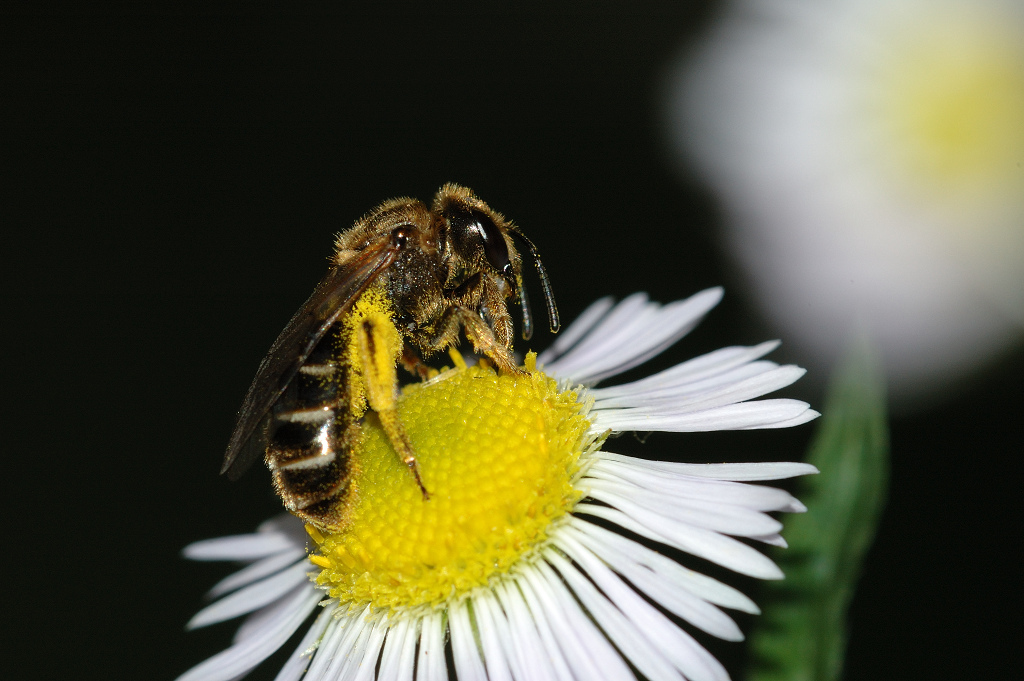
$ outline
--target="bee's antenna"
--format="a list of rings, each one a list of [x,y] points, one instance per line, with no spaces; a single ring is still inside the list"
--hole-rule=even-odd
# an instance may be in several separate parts
[[[509,225],[509,229],[526,243],[534,262],[541,284],[549,319],[549,328],[552,333],[557,333],[560,328],[560,321],[549,277],[535,246],[531,240],[523,234],[513,225]],[[525,308],[526,304],[525,291],[520,282],[521,299]],[[526,332],[526,323],[524,318],[524,336]]]
[[[522,314],[522,335],[523,339],[529,341],[532,337],[533,330],[532,315],[529,301],[525,287],[524,288],[521,276],[516,280],[517,292],[521,306]]]

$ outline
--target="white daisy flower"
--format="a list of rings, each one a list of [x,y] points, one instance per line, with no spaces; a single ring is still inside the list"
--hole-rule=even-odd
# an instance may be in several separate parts
[[[778,344],[723,348],[635,382],[600,389],[591,386],[655,356],[688,332],[722,297],[717,287],[662,307],[638,293],[616,304],[608,298],[597,301],[543,355],[527,357],[528,376],[497,376],[486,364],[469,367],[454,353],[456,368],[403,390],[400,412],[432,496],[428,503],[368,418],[350,527],[329,536],[289,516],[266,522],[253,534],[200,541],[184,549],[190,559],[242,561],[250,565],[218,583],[210,594],[220,599],[199,612],[187,626],[193,629],[247,614],[230,647],[185,673],[178,681],[239,679],[282,646],[314,612],[320,611],[279,674],[278,680],[371,679],[431,681],[450,678],[449,654],[459,680],[632,679],[637,672],[650,679],[727,680],[726,670],[674,618],[726,640],[742,640],[742,633],[722,608],[757,614],[757,606],[736,589],[680,565],[647,544],[684,551],[753,578],[780,579],[783,574],[768,558],[738,538],[785,546],[772,511],[804,512],[802,504],[784,490],[744,483],[815,473],[813,466],[799,463],[695,464],[640,460],[602,450],[607,434],[631,431],[696,431],[789,427],[818,416],[806,403],[789,399],[750,400],[792,384],[804,370],[760,359]]]
[[[832,362],[853,331],[868,330],[884,357],[895,398],[943,394],[936,387],[985,363],[1018,341],[1024,324],[1024,6],[1016,0],[739,0],[731,3],[700,48],[685,55],[673,77],[669,125],[684,155],[693,160],[721,197],[728,222],[728,244],[750,278],[750,288],[772,324],[810,358]]]

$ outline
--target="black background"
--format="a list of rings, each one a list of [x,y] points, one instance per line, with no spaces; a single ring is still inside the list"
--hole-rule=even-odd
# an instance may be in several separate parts
[[[262,354],[325,270],[333,234],[384,198],[402,194],[428,199],[443,181],[461,181],[517,222],[541,249],[566,320],[597,296],[645,290],[663,302],[723,283],[727,297],[706,323],[660,361],[664,364],[724,345],[762,341],[773,334],[735,290],[738,278],[716,246],[718,216],[713,199],[672,165],[659,121],[658,98],[667,64],[715,13],[712,5],[648,3],[640,13],[624,2],[556,12],[491,1],[480,8],[331,16],[137,15],[7,16],[1,24],[0,185],[6,301],[4,407],[8,542],[3,562],[7,620],[25,638],[4,636],[4,678],[171,678],[227,645],[233,625],[185,634],[182,627],[226,566],[183,562],[179,548],[195,539],[247,531],[280,508],[261,470],[232,485],[216,474],[234,413]],[[854,606],[846,679],[1007,677],[1020,626],[1011,594],[1021,570],[1002,548],[1020,543],[1010,514],[1019,501],[1023,362],[1018,352],[929,412],[894,420],[892,497]],[[806,426],[790,431],[651,437],[647,454],[703,461],[798,458],[814,428]],[[743,676],[742,646],[710,643],[738,680]],[[822,404],[813,381],[785,393]],[[795,362],[783,347],[773,358]]]

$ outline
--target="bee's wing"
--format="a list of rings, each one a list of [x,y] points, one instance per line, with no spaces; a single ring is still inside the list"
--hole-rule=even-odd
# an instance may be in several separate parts
[[[263,455],[266,446],[269,411],[299,370],[324,334],[382,272],[393,263],[401,247],[390,236],[368,246],[350,262],[332,269],[282,331],[263,360],[238,412],[236,423],[220,471],[236,480],[255,460]]]

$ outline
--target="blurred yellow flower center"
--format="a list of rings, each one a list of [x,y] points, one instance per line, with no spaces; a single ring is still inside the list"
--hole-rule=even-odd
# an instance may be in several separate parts
[[[363,443],[357,455],[352,523],[342,532],[326,535],[307,525],[319,551],[310,560],[322,569],[316,581],[344,604],[387,609],[437,605],[507,572],[513,564],[544,540],[553,522],[567,514],[581,495],[573,486],[582,450],[589,446],[587,408],[573,391],[558,392],[556,381],[534,370],[535,355],[527,358],[528,375],[500,376],[487,366],[466,367],[458,355],[453,354],[457,367],[423,383],[406,386],[400,399],[399,414],[413,445],[430,499],[425,501],[407,468],[402,465],[373,415],[366,418]]]
[[[887,65],[882,112],[892,127],[896,142],[893,148],[915,175],[933,185],[938,182],[938,191],[993,189],[993,183],[1002,184],[1016,176],[1019,189],[1021,153],[1024,149],[1024,47],[1020,38],[997,24],[994,18],[964,14],[959,20],[941,24],[924,19],[913,30],[898,37]]]

